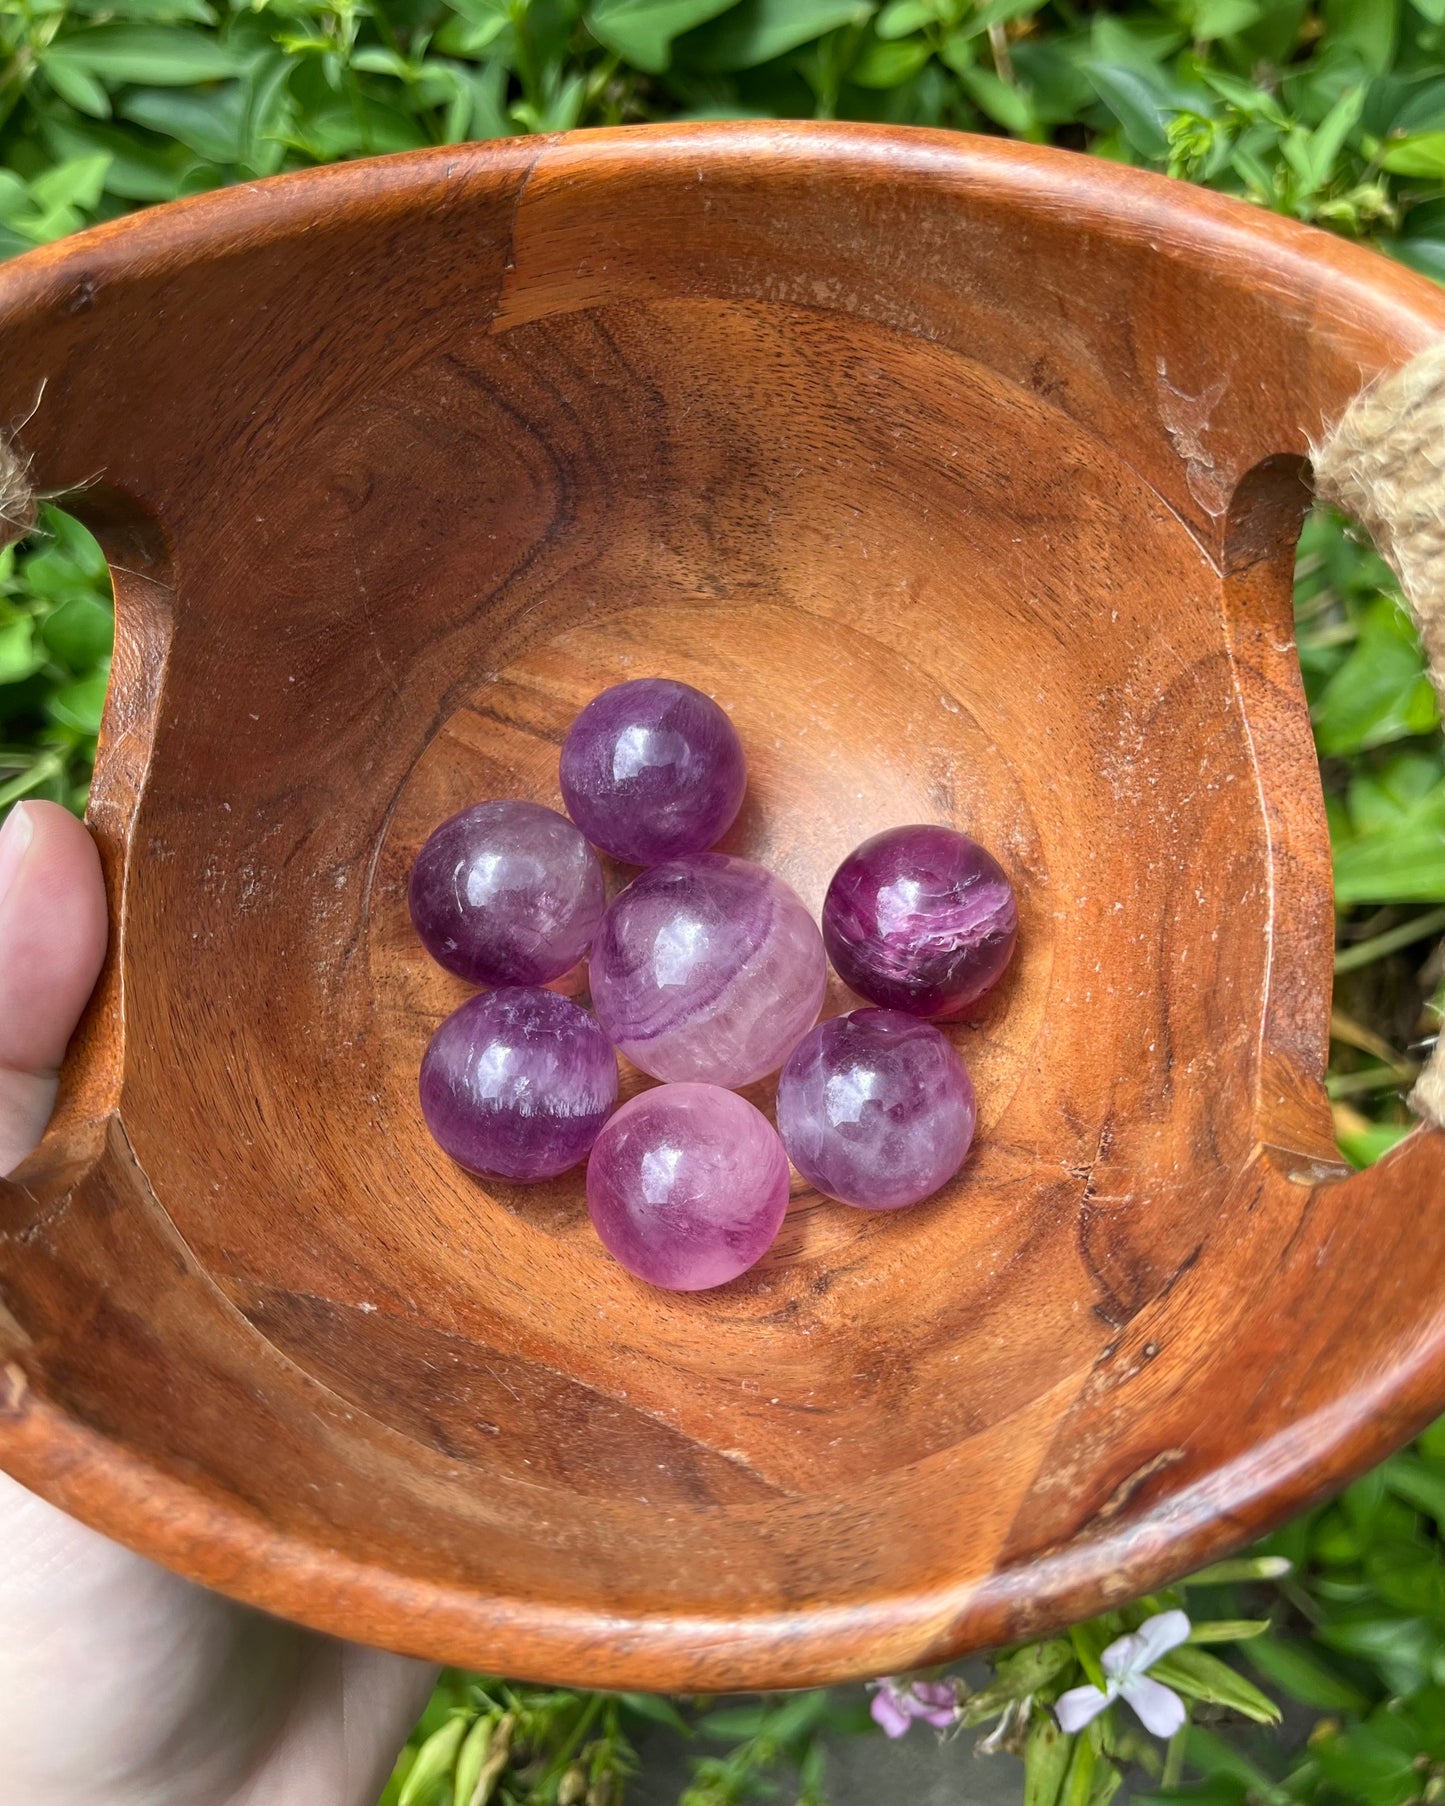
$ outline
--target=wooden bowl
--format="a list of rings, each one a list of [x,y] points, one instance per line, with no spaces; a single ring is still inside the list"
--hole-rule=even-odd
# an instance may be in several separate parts
[[[0,1195],[0,1461],[29,1486],[139,1550],[233,1595],[341,1635],[528,1677],[659,1690],[780,1686],[918,1666],[1087,1615],[1239,1545],[1384,1454],[1445,1404],[1445,1138],[1421,1130],[1371,1172],[1346,1176],[1322,1087],[1331,981],[1330,852],[1290,620],[1307,435],[1445,328],[1445,294],[1366,251],[1188,186],[1051,151],[927,132],[744,122],[447,149],[239,187],[108,225],[0,269],[0,417],[19,422],[41,486],[75,488],[114,566],[119,640],[91,812],[110,880],[116,943],[45,1144]],[[1017,880],[1023,927],[1014,976],[986,1019],[959,1032],[982,1099],[977,1152],[944,1195],[904,1216],[868,1216],[798,1190],[782,1239],[761,1268],[713,1295],[650,1291],[607,1259],[586,1221],[580,1173],[536,1189],[483,1186],[450,1166],[426,1137],[414,1090],[427,1034],[463,993],[413,942],[403,888],[418,843],[449,810],[493,794],[557,800],[557,744],[575,710],[605,684],[655,672],[703,685],[733,713],[751,758],[751,799],[727,847],[774,865],[816,910],[837,860],[865,835],[902,820],[955,821],[994,847]]]

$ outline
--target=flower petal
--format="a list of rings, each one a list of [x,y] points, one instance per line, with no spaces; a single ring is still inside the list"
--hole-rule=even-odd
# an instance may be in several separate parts
[[[1172,1689],[1146,1676],[1136,1675],[1125,1682],[1121,1688],[1122,1694],[1146,1728],[1157,1737],[1168,1739],[1183,1727],[1187,1714],[1183,1701]]]
[[[957,1708],[957,1690],[952,1682],[945,1680],[930,1681],[920,1680],[912,1683],[911,1691],[915,1699],[927,1708],[946,1709],[951,1715]]]
[[[1110,1703],[1110,1695],[1092,1685],[1084,1685],[1065,1692],[1055,1704],[1055,1715],[1061,1729],[1070,1734],[1077,1732],[1099,1715]]]
[[[1184,1611],[1176,1609],[1152,1616],[1141,1625],[1136,1635],[1143,1648],[1142,1657],[1138,1664],[1139,1668],[1147,1670],[1165,1654],[1187,1641],[1191,1631],[1190,1619]]]
[[[1145,1655],[1146,1646],[1140,1633],[1126,1633],[1107,1646],[1100,1657],[1100,1663],[1106,1675],[1115,1680],[1121,1680],[1135,1673],[1142,1672],[1148,1665]]]
[[[958,1710],[956,1705],[951,1705],[945,1708],[934,1708],[919,1714],[923,1721],[936,1729],[950,1729],[958,1722]]]
[[[905,1735],[912,1721],[910,1715],[900,1707],[891,1687],[883,1685],[874,1695],[870,1705],[871,1716],[888,1737],[895,1739]]]

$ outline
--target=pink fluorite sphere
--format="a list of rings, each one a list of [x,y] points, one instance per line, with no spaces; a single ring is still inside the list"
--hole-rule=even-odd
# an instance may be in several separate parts
[[[932,1195],[955,1174],[968,1152],[975,1128],[976,1108],[973,1086],[962,1058],[938,1028],[897,1011],[866,1009],[818,1024],[797,1046],[782,1069],[777,1098],[778,1128],[792,1163],[814,1187],[840,1202],[868,1209],[893,1211]]]
[[[416,858],[409,882],[409,905],[414,926],[425,947],[440,964],[473,984],[540,985],[565,974],[585,955],[606,903],[599,861],[581,832],[558,812],[530,802],[503,800],[480,804],[452,816],[429,837]]]
[[[797,895],[777,876],[748,861],[716,853],[659,864],[642,873],[613,901],[594,940],[590,966],[592,997],[597,1016],[610,1039],[641,1070],[659,1079],[741,1087],[775,1070],[818,1016],[827,979],[820,932]]]
[[[639,679],[620,684],[601,693],[579,713],[563,744],[560,767],[561,788],[569,814],[591,841],[622,861],[642,865],[708,850],[728,830],[740,809],[746,786],[746,766],[741,742],[726,713],[705,694],[685,684],[669,679]]]
[[[586,1155],[616,1102],[618,1076],[615,1054],[596,1023],[579,1005],[542,988],[506,987],[471,998],[440,1025],[423,1056],[420,1079],[421,1107],[434,1139],[450,1157],[474,1173],[522,1182],[550,1179],[578,1163]]]
[[[621,1107],[598,1136],[587,1167],[588,1208],[599,1237],[616,1259],[633,1274],[655,1285],[677,1290],[701,1290],[728,1282],[752,1266],[772,1244],[784,1219],[789,1195],[789,1165],[777,1133],[755,1107],[734,1093],[706,1084],[674,1084],[647,1090]]]
[[[1012,884],[998,862],[979,843],[947,827],[915,824],[878,833],[853,851],[837,870],[828,889],[823,911],[823,934],[829,958],[846,984],[873,1004],[926,1018],[950,1018],[979,1001],[1000,979],[1014,950],[1018,921]]]

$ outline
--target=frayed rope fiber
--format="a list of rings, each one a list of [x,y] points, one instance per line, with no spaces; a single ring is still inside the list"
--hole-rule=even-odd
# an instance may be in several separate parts
[[[4,438],[0,436],[0,552],[29,533],[35,524],[37,513],[37,499],[29,479],[27,466],[14,452]]]
[[[1358,521],[1396,573],[1418,626],[1433,683],[1445,709],[1445,339],[1357,396],[1321,444],[1312,448],[1316,493]],[[1409,1099],[1416,1112],[1437,1126],[1445,1126],[1445,1042],[1439,1040]]]

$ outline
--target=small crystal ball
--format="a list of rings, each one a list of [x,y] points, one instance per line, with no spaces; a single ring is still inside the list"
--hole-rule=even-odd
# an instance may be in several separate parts
[[[617,1101],[618,1073],[614,1051],[592,1017],[576,1004],[545,989],[508,987],[470,998],[440,1025],[424,1054],[420,1077],[421,1108],[432,1135],[446,1153],[473,1173],[522,1182],[541,1181],[567,1171],[586,1155]]]
[[[777,876],[748,861],[720,854],[703,854],[654,866],[638,876],[611,904],[594,940],[590,966],[592,999],[599,1021],[615,1045],[641,1070],[659,1079],[741,1087],[777,1069],[818,1015],[827,981],[821,933],[796,893]]]
[[[970,1148],[976,1121],[975,1093],[963,1059],[938,1028],[897,1011],[865,1009],[818,1024],[800,1042],[783,1067],[777,1097],[778,1129],[794,1166],[816,1189],[843,1203],[873,1210],[897,1210],[931,1196],[957,1172]]]
[[[1019,926],[1014,893],[1008,877],[993,856],[969,837],[943,826],[917,825],[889,829],[860,844],[841,864],[831,882],[824,902],[823,933],[828,955],[841,978],[852,990],[878,1006],[936,1020],[954,1017],[979,1000],[999,981],[1013,952]]]
[[[688,685],[669,679],[638,679],[606,689],[581,711],[563,743],[560,766],[561,789],[569,814],[593,843],[623,862],[642,865],[705,851],[721,838],[738,814],[747,784],[743,745],[726,713],[706,695]]]
[[[788,1162],[778,1134],[755,1107],[735,1093],[707,1084],[667,1084],[644,1092],[621,1107],[598,1136],[587,1167],[588,1210],[601,1241],[626,1269],[654,1285],[677,1290],[700,1290],[727,1283],[751,1267],[769,1249],[783,1221],[789,1194]]]
[[[413,865],[409,886],[410,914],[420,940],[440,964],[473,984],[541,985],[569,971],[586,953],[605,906],[603,875],[597,857],[578,828],[554,810],[526,801],[493,801],[471,807],[449,818],[425,842]]]

